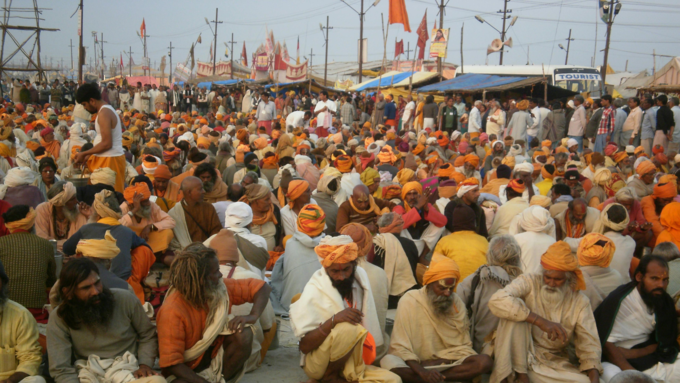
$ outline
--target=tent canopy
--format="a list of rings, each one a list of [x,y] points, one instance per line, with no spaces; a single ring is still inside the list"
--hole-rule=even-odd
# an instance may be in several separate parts
[[[484,88],[495,87],[515,83],[527,79],[527,77],[504,77],[492,75],[476,74],[464,74],[449,80],[419,88],[417,92],[440,92],[463,91],[480,91],[487,90]]]
[[[395,87],[408,87],[410,82],[412,86],[416,86],[429,81],[440,75],[436,72],[414,72],[413,76],[408,76],[403,81],[396,82],[392,85]]]
[[[362,91],[368,89],[382,87],[389,87],[406,79],[410,76],[416,72],[388,72],[387,74],[380,77],[374,79],[367,83],[363,83],[353,87],[349,90],[358,91]]]

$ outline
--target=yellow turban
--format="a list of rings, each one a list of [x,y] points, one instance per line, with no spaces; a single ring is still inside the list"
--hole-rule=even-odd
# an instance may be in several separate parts
[[[116,178],[116,173],[111,169],[107,167],[95,169],[91,175],[90,180],[91,184],[93,185],[102,183],[111,186],[115,186]]]
[[[92,206],[94,210],[100,218],[106,218],[110,217],[118,220],[123,216],[119,213],[113,210],[104,202],[106,198],[109,198],[114,192],[105,189],[95,195],[94,201]]]
[[[402,189],[401,195],[404,205],[406,212],[410,211],[411,207],[407,204],[406,197],[409,192],[415,190],[420,194],[422,194],[422,186],[419,182],[415,181],[412,181],[405,184]]]
[[[585,290],[586,286],[584,277],[580,269],[576,258],[572,254],[570,246],[565,241],[557,241],[548,248],[541,258],[541,264],[544,269],[569,272],[574,272],[577,278],[576,290]]]
[[[76,254],[81,254],[86,257],[90,257],[102,259],[113,259],[121,252],[116,243],[116,239],[111,234],[108,229],[105,234],[105,238],[100,240],[92,239],[81,239],[78,243],[76,249]]]
[[[549,197],[545,196],[538,194],[540,195],[535,195],[531,198],[530,202],[530,206],[538,205],[544,208],[546,208],[550,207],[551,203],[551,199]]]
[[[611,179],[612,175],[611,171],[607,168],[599,168],[595,173],[593,180],[596,185],[602,185],[602,186],[606,185],[609,181]]]
[[[506,165],[512,169],[514,168],[516,164],[516,160],[514,156],[507,156],[503,158],[501,163],[505,165]]]
[[[477,155],[470,153],[472,154],[465,155],[464,160],[465,163],[469,163],[475,167],[476,168],[479,164],[480,160],[478,156]]]
[[[76,189],[71,182],[68,182],[63,185],[63,190],[51,199],[48,201],[54,206],[59,206],[57,207],[63,206],[69,201],[76,195]]]
[[[34,225],[36,217],[36,213],[32,207],[30,209],[26,216],[22,219],[16,221],[10,222],[5,222],[6,228],[12,233],[17,232],[15,231],[21,230],[28,231],[32,229]]]
[[[360,177],[365,186],[370,186],[374,184],[376,178],[380,179],[380,174],[374,168],[368,167],[361,173]]]
[[[416,173],[412,170],[407,168],[404,168],[398,172],[396,176],[398,181],[402,186],[404,185],[414,178],[415,174]]]
[[[428,269],[423,276],[423,284],[428,285],[431,283],[446,279],[452,278],[456,279],[455,283],[458,283],[461,275],[457,263],[453,260],[439,253],[434,253]]]
[[[609,267],[616,248],[612,240],[602,234],[596,233],[589,233],[583,237],[578,247],[577,255],[580,266],[597,266],[605,268]],[[598,244],[601,240],[605,244]]]
[[[341,235],[336,237],[327,236],[323,238],[318,246],[314,249],[317,255],[322,259],[321,263],[324,268],[329,267],[335,263],[348,263],[354,261],[358,255],[358,246],[349,235]]]
[[[138,182],[133,185],[129,186],[125,189],[123,194],[125,199],[130,207],[133,203],[134,198],[135,194],[139,194],[143,195],[143,200],[149,199],[151,195],[148,185],[144,182]]]

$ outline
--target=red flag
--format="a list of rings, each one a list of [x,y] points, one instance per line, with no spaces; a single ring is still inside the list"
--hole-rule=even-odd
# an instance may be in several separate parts
[[[404,48],[403,39],[400,41],[395,43],[395,58],[401,54],[405,53],[404,52]]]
[[[419,50],[418,55],[418,59],[424,59],[424,53],[427,41],[429,38],[427,27],[427,18],[426,20],[427,13],[427,9],[423,18],[416,32],[418,36],[418,41],[417,46]]]
[[[248,66],[247,57],[245,42],[244,40],[242,54],[241,56],[243,60],[243,65],[247,67]]]
[[[121,71],[124,67],[124,62],[123,64],[122,53],[120,56],[120,65]]]
[[[143,17],[143,21],[140,28],[140,33],[142,38],[144,38],[146,31],[145,19]]]
[[[389,24],[403,24],[404,31],[411,32],[408,16],[405,4],[405,0],[390,0],[389,5]]]

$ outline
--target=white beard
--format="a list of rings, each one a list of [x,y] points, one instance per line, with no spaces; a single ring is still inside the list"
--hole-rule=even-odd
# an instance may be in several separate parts
[[[541,300],[545,309],[546,313],[551,321],[559,323],[561,315],[561,308],[562,304],[569,293],[570,286],[568,282],[565,282],[561,287],[553,288],[544,284],[541,288],[540,293]]]
[[[66,206],[63,207],[62,212],[69,222],[75,222],[77,218],[79,213],[79,209],[77,204],[73,210],[69,210]]]
[[[210,297],[208,307],[209,305],[209,311],[206,320],[206,325],[212,322],[216,310],[220,301],[226,302],[227,298],[227,289],[223,279],[220,279],[216,287],[212,291],[208,293]],[[211,288],[206,286],[209,290]]]

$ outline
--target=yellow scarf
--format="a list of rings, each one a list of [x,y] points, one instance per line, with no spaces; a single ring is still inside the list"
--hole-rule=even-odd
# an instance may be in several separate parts
[[[354,205],[353,200],[350,196],[349,201],[352,208],[357,212],[362,215],[367,215],[371,213],[375,213],[377,215],[381,215],[381,211],[379,207],[377,206],[373,197],[373,196],[369,195],[369,207],[368,209],[364,211],[360,210]]]
[[[120,225],[120,222],[116,219],[112,217],[104,217],[106,218],[102,218],[96,223],[100,223],[105,224],[111,226],[115,226]]]

